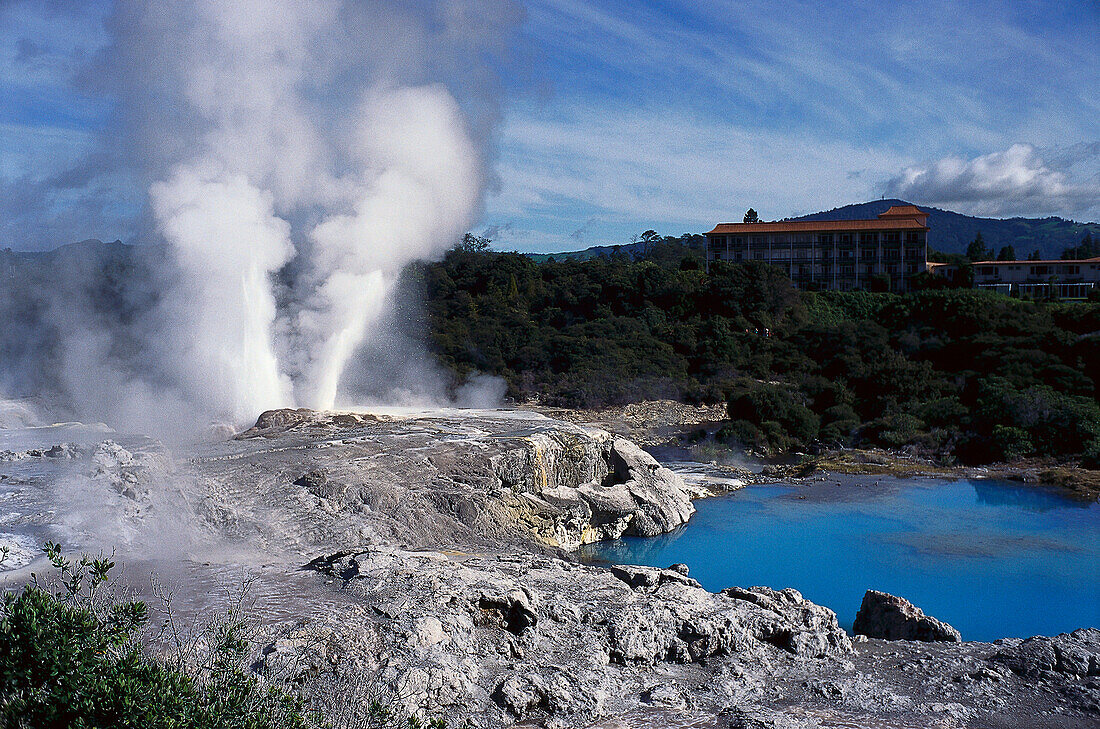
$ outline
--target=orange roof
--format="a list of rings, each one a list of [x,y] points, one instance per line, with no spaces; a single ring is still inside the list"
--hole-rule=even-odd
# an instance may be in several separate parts
[[[768,223],[721,223],[706,234],[740,233],[745,234],[758,233],[851,231],[880,230],[928,230],[927,226],[912,218],[855,220],[788,221]]]
[[[877,215],[881,219],[910,218],[922,219],[922,222],[928,218],[929,214],[912,205],[906,205],[904,206],[892,206],[884,212]]]

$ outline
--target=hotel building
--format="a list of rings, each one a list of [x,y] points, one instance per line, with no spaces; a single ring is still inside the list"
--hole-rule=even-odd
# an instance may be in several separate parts
[[[751,223],[721,223],[707,234],[707,267],[713,261],[739,262],[753,260],[761,260],[784,269],[793,282],[801,288],[842,290],[869,289],[873,278],[888,282],[890,291],[905,291],[912,276],[926,270],[928,214],[911,205],[891,207],[875,219],[765,222]]]

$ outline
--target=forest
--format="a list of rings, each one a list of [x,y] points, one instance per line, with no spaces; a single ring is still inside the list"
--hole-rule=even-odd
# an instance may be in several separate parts
[[[952,463],[983,463],[1037,456],[1100,467],[1100,302],[1023,301],[970,288],[950,288],[926,278],[907,294],[796,290],[781,270],[759,262],[714,265],[705,273],[696,249],[667,238],[639,258],[618,254],[585,260],[533,260],[521,254],[491,252],[485,245],[460,246],[439,262],[420,264],[407,271],[407,283],[423,291],[432,352],[458,381],[476,372],[504,378],[510,399],[568,407],[590,408],[667,397],[693,403],[728,403],[729,420],[717,434],[722,441],[774,454],[847,446],[898,448]]]

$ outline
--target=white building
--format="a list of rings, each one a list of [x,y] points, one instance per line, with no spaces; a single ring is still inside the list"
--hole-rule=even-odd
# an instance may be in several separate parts
[[[1005,294],[1028,298],[1085,299],[1094,288],[1100,287],[1100,257],[1078,260],[1001,261],[982,261],[973,263],[974,287],[993,289]]]

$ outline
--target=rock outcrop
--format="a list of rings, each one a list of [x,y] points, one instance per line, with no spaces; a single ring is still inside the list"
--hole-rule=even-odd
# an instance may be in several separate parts
[[[570,550],[587,543],[629,535],[652,536],[683,525],[695,511],[684,481],[631,442],[600,430],[557,421],[538,415],[487,411],[449,416],[378,416],[353,413],[321,413],[300,409],[264,412],[254,426],[196,463],[223,478],[228,471],[235,476],[221,505],[233,520],[242,509],[265,509],[296,501],[300,528],[286,530],[285,537],[292,542],[311,534],[314,546],[360,543],[369,534],[381,541],[475,547],[503,543],[528,544],[534,539],[546,547]],[[249,467],[262,457],[264,470]]]
[[[794,662],[844,659],[853,647],[831,611],[803,600],[795,590],[777,592],[763,587],[712,594],[678,571],[643,568],[604,569],[536,555],[468,555],[375,548],[320,557],[309,564],[311,569],[341,580],[348,591],[375,610],[385,645],[382,673],[391,672],[399,685],[420,685],[423,691],[409,700],[437,706],[474,706],[481,695],[491,697],[480,720],[492,724],[549,715],[585,717],[626,710],[644,694],[649,702],[665,702],[675,695],[690,695],[690,686],[654,688],[653,675],[699,675],[720,666],[740,665],[759,673]],[[357,655],[355,642],[348,644],[349,660],[368,660],[373,641]],[[423,680],[411,678],[409,671],[426,674]]]
[[[853,625],[853,632],[859,635],[890,640],[946,641],[955,642],[961,641],[960,633],[951,626],[930,616],[925,615],[922,610],[903,598],[873,590],[867,590]]]
[[[1057,679],[1064,676],[1079,680],[1092,677],[1100,677],[1100,629],[1079,629],[1072,633],[1051,637],[1034,637],[1021,641],[1005,641],[1008,645],[994,655],[992,660],[1002,664],[1020,676],[1035,679]]]

